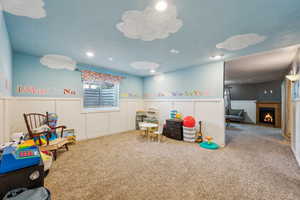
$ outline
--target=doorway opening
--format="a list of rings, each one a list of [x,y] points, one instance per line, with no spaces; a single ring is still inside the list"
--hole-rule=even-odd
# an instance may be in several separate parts
[[[278,137],[289,142],[293,131],[293,115],[294,111],[292,101],[293,97],[292,93],[292,82],[286,78],[295,64],[295,60],[300,54],[299,46],[292,46],[281,49],[277,49],[272,51],[243,57],[225,62],[224,98],[225,102],[225,112],[226,126],[227,130],[238,127],[241,131],[252,127],[254,132],[256,128],[261,128],[267,132],[273,131],[278,134]],[[227,136],[229,131],[225,132]],[[259,131],[262,133],[265,131]]]

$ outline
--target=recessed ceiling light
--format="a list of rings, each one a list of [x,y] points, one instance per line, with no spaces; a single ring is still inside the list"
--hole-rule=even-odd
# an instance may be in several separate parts
[[[210,59],[213,60],[220,60],[224,58],[224,55],[213,55],[215,56],[210,56]]]
[[[113,58],[111,57],[108,58],[109,61],[113,61]]]
[[[180,51],[175,49],[171,49],[170,52],[171,53],[175,54],[179,54],[180,52]]]
[[[163,0],[160,0],[160,1],[156,3],[155,8],[157,11],[162,12],[166,10],[168,6],[167,2]]]
[[[87,51],[86,54],[87,57],[91,58],[95,56],[93,52],[89,51]]]
[[[152,70],[151,68],[150,73],[152,73],[152,74],[156,72],[153,68]]]

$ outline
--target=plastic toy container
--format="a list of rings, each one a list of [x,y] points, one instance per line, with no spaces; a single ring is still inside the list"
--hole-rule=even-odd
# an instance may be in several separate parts
[[[3,154],[2,154],[0,162],[0,174],[3,174],[12,171],[20,169],[39,164],[41,159],[40,155],[39,150],[38,148],[34,146],[24,149],[18,149],[15,147],[10,146],[5,148],[4,149]]]
[[[176,110],[171,110],[170,113],[170,119],[175,119],[176,118],[176,114],[179,112]]]

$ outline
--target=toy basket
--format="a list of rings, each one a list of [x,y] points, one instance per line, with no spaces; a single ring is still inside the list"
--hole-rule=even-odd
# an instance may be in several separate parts
[[[184,141],[189,142],[195,142],[196,138],[196,129],[195,127],[191,128],[187,127],[183,127],[183,137]]]

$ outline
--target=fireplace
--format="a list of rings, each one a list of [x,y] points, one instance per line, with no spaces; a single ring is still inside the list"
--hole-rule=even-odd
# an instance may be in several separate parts
[[[276,127],[277,128],[281,128],[281,103],[279,102],[257,102],[256,111],[256,120],[257,124],[268,126]]]
[[[259,108],[259,122],[262,123],[266,124],[275,125],[275,108],[266,108],[263,107]]]

